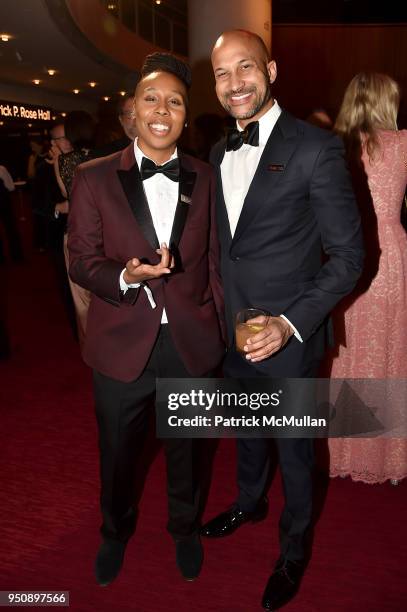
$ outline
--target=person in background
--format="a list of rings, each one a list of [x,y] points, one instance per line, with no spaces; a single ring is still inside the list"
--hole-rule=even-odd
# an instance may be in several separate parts
[[[44,184],[44,206],[48,219],[48,254],[55,269],[57,284],[73,334],[77,337],[77,329],[75,311],[66,269],[63,245],[67,215],[55,213],[56,209],[65,209],[67,205],[65,195],[62,194],[61,189],[56,178],[54,167],[60,155],[70,153],[72,149],[72,145],[66,137],[63,120],[53,124],[49,130],[50,146],[44,167],[46,174],[46,180]]]
[[[127,543],[135,529],[137,513],[134,482],[148,423],[148,415],[155,402],[156,378],[210,376],[224,356],[223,325],[223,295],[219,274],[219,250],[215,222],[215,176],[209,165],[178,151],[177,144],[186,120],[191,68],[171,54],[157,53],[147,57],[136,89],[134,108],[139,136],[124,151],[81,165],[75,179],[68,229],[68,241],[71,278],[93,293],[83,357],[93,370],[95,400],[99,431],[101,478],[102,542],[96,558],[95,571],[97,582],[105,586],[115,579],[121,568]],[[199,485],[194,467],[195,442],[180,438],[164,440],[167,466],[168,530],[175,542],[176,564],[185,580],[194,580],[200,573],[203,555],[199,534]]]
[[[119,121],[123,129],[124,133],[127,138],[128,142],[133,141],[137,135],[137,129],[135,121],[134,106],[134,95],[127,95],[119,100],[117,108]]]
[[[16,220],[10,195],[15,189],[13,180],[5,166],[0,165],[0,222],[2,223],[7,241],[8,251],[11,260],[16,263],[20,263],[24,260],[22,246]],[[0,237],[0,263],[5,262],[5,256]]]
[[[46,161],[48,153],[48,147],[44,138],[35,136],[30,139],[30,143],[31,153],[28,160],[27,170],[28,186],[31,192],[33,216],[33,237],[34,247],[41,253],[45,252],[48,247],[48,241],[49,219],[45,205],[44,191],[46,190],[47,178],[47,165]]]
[[[45,159],[46,155],[47,155],[45,143],[43,137],[31,137],[29,143],[31,152],[28,159],[27,166],[27,178],[32,181],[36,176],[38,164]]]
[[[55,214],[69,215],[69,203],[74,175],[77,167],[84,162],[90,159],[94,143],[95,123],[90,114],[84,111],[72,111],[66,118],[64,123],[65,137],[72,147],[71,151],[62,153],[55,158],[54,166],[57,180],[65,200],[55,206]],[[76,314],[78,338],[80,347],[82,350],[86,332],[87,318],[90,301],[90,292],[72,281],[69,276],[69,282],[75,307]],[[67,272],[69,268],[69,258],[67,246],[68,236],[65,232],[64,241],[64,252]]]
[[[103,144],[97,147],[93,152],[93,158],[99,157],[103,157],[124,149],[126,147],[135,139],[137,133],[134,116],[134,95],[126,95],[119,100],[117,107],[117,117],[125,135],[120,138]]]
[[[6,167],[0,164],[0,220],[3,225],[7,239],[9,255],[14,263],[21,263],[23,260],[22,248],[12,205],[10,194],[15,189],[13,180]],[[1,288],[0,297],[0,360],[4,360],[10,357],[11,352],[10,341],[7,325],[7,285],[8,277],[5,266],[6,260],[3,248],[1,232],[0,233],[0,284]]]
[[[316,108],[307,116],[306,121],[311,124],[323,129],[332,130],[333,126],[333,122],[326,110],[323,108]]]
[[[399,219],[407,182],[407,130],[397,131],[397,121],[400,96],[399,85],[389,75],[370,72],[363,72],[356,75],[347,87],[334,129],[344,139],[362,219],[367,254],[365,270],[351,299],[336,310],[334,321],[338,328],[344,328],[344,338],[333,358],[331,377],[340,378],[407,379],[407,237]],[[407,475],[407,437],[402,438],[379,437],[371,438],[334,438],[329,440],[330,476],[350,476],[353,480],[379,484],[389,479],[395,484]],[[381,411],[405,414],[407,398],[403,394],[401,380],[397,393],[389,394],[394,387],[389,380],[389,391],[377,413],[379,420]]]

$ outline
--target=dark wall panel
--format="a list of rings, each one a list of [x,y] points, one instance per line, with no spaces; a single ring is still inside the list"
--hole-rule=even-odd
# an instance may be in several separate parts
[[[345,88],[353,76],[361,70],[370,70],[387,73],[400,84],[404,93],[399,120],[400,127],[407,128],[407,25],[312,25],[296,24],[284,25],[274,24],[272,35],[272,56],[277,61],[278,77],[273,91],[281,105],[298,116],[304,118],[316,107],[325,107],[334,118],[339,108]]]

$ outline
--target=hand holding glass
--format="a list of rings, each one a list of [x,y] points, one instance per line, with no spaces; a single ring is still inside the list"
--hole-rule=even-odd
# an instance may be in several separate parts
[[[269,313],[263,310],[254,308],[248,308],[238,312],[236,316],[235,338],[236,350],[243,355],[245,355],[244,347],[247,343],[248,338],[252,337],[261,331],[267,326],[269,318]]]

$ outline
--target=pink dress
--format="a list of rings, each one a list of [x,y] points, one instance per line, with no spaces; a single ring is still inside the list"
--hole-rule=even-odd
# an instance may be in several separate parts
[[[407,182],[407,130],[397,131],[378,130],[380,150],[372,164],[364,150],[362,158],[365,174],[365,189],[372,209],[369,215],[363,195],[356,186],[356,195],[360,205],[365,238],[366,264],[364,275],[355,292],[334,314],[334,326],[339,329],[339,345],[333,358],[331,374],[333,378],[352,378],[407,379],[407,235],[399,220]],[[350,476],[354,479],[368,483],[380,483],[390,479],[401,479],[407,476],[407,438],[335,438],[329,439],[330,461],[330,476]],[[406,397],[400,409],[405,416],[407,410]],[[389,380],[388,385],[402,383]]]

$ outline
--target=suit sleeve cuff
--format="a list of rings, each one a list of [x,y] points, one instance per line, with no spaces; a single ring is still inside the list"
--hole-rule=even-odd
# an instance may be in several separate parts
[[[293,330],[294,331],[294,335],[297,339],[299,342],[303,343],[303,340],[301,336],[296,328],[287,317],[282,314],[279,316],[284,319],[290,326]]]

